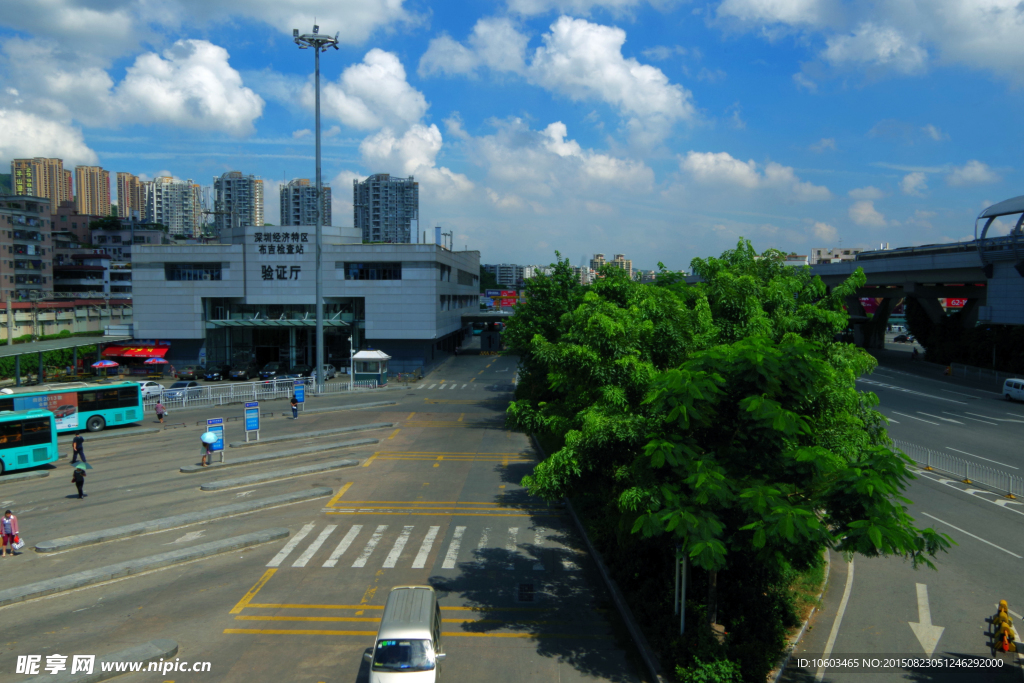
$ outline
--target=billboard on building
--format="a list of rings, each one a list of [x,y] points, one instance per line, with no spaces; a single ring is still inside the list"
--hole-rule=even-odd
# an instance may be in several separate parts
[[[968,299],[964,298],[945,298],[945,308],[960,308],[964,307],[967,303]]]

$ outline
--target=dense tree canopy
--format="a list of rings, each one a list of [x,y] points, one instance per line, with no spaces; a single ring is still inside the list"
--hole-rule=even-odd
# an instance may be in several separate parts
[[[551,499],[599,489],[607,496],[620,534],[670,538],[693,565],[711,572],[755,564],[765,576],[780,576],[788,567],[805,568],[818,561],[825,547],[871,555],[898,555],[930,566],[930,557],[949,546],[948,537],[914,527],[901,494],[912,477],[906,457],[892,451],[873,394],[856,391],[855,378],[873,369],[875,360],[862,350],[833,339],[848,326],[843,301],[865,282],[861,271],[830,292],[809,270],[784,266],[782,253],[771,250],[759,255],[743,240],[720,258],[696,259],[691,266],[702,282],[692,285],[663,269],[654,285],[639,284],[611,267],[591,286],[578,285],[567,262],[558,262],[552,275],[529,280],[526,300],[507,325],[505,345],[520,358],[520,391],[507,413],[510,425],[544,435],[559,446],[523,480],[532,493]]]

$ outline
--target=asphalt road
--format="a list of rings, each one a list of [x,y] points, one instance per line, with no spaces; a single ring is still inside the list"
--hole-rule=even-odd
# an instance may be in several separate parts
[[[785,674],[784,681],[856,681],[870,672],[872,681],[924,681],[940,683],[967,681],[1021,681],[1024,675],[1013,654],[994,656],[989,647],[988,622],[1001,598],[1008,600],[1017,630],[1021,628],[1024,598],[1017,579],[1024,563],[1024,504],[935,473],[922,471],[905,494],[913,503],[908,507],[917,524],[949,534],[958,544],[936,560],[937,570],[917,569],[897,558],[853,558],[853,581],[846,582],[852,566],[833,553],[830,580],[821,609],[795,654],[795,662]],[[1009,472],[1024,473],[1024,461],[1019,444],[1024,434],[1024,406],[1008,403],[995,393],[973,388],[952,378],[926,378],[880,366],[872,375],[858,382],[858,388],[878,394],[880,411],[891,419],[890,436]],[[822,670],[812,661],[825,655],[849,665],[850,660],[901,658],[929,658],[931,666],[851,669],[836,665]],[[958,666],[935,667],[937,658]]]
[[[46,478],[0,490],[0,507],[15,509],[28,543],[318,486],[331,486],[331,497],[54,554],[27,552],[0,560],[6,588],[262,529],[286,526],[293,533],[289,539],[0,609],[4,625],[0,659],[0,681],[23,679],[14,673],[17,655],[105,654],[159,638],[178,640],[180,660],[211,663],[211,673],[135,674],[138,681],[368,681],[362,654],[371,645],[388,590],[395,585],[432,583],[441,593],[446,681],[578,680],[641,681],[627,642],[580,539],[561,507],[530,498],[518,484],[536,457],[526,436],[503,429],[503,414],[513,387],[515,358],[460,355],[408,388],[309,399],[309,408],[389,399],[399,404],[382,408],[300,415],[299,420],[268,418],[260,436],[294,435],[294,441],[243,449],[245,456],[323,442],[303,437],[318,429],[393,421],[398,428],[354,435],[382,439],[376,446],[324,452],[270,463],[188,475],[177,472],[181,465],[197,462],[204,410],[177,413],[190,426],[149,435],[86,442],[86,454],[94,468],[87,474],[87,499],[77,500],[66,459]],[[202,482],[351,457],[361,460],[358,467],[212,493],[198,491]],[[228,440],[241,437],[239,422],[230,422]],[[221,417],[241,406],[216,407]]]

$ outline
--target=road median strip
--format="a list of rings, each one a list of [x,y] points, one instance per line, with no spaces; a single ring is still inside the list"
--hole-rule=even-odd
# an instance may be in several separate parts
[[[51,472],[47,470],[40,470],[36,471],[12,474],[8,474],[0,477],[0,485],[5,484],[14,483],[27,480],[48,477]]]
[[[300,414],[330,412],[348,410],[369,408],[386,406],[391,405],[397,405],[397,401],[379,401],[367,403],[316,408],[303,408]],[[282,416],[289,416],[285,413],[282,413]]]
[[[71,574],[22,586],[0,590],[0,607],[75,589],[198,559],[276,540],[290,536],[287,528],[274,528],[266,530],[137,559]]]
[[[135,428],[129,429],[104,431],[99,433],[86,432],[83,436],[87,437],[87,442],[91,442],[108,439],[150,434],[163,432],[161,428],[152,427],[154,428]],[[71,445],[71,439],[59,442],[62,445]]]
[[[376,430],[390,428],[397,426],[397,423],[370,423],[372,424],[361,425],[308,432],[297,435],[289,435],[279,436],[262,439],[258,441],[242,442],[232,442],[227,445],[232,448],[239,448],[255,446],[284,441],[292,441],[309,439],[345,433]]]
[[[168,660],[178,654],[178,642],[168,639],[157,639],[144,644],[125,649],[96,658],[92,673],[67,673],[40,675],[26,679],[26,683],[38,682],[57,683],[95,683],[126,674],[126,669],[110,665],[110,670],[104,670],[104,664],[127,663],[140,663],[144,665],[159,660]],[[146,666],[142,666],[142,671],[146,671]]]
[[[334,490],[329,487],[317,487],[306,490],[212,508],[108,529],[95,531],[41,542],[34,547],[37,552],[44,553],[63,551],[78,547],[110,541],[157,531],[167,530],[213,519],[218,519],[262,509],[330,496]]]
[[[233,457],[227,462],[215,462],[206,467],[199,465],[189,465],[181,467],[179,471],[183,473],[194,473],[204,471],[208,471],[212,468],[223,468],[263,462],[344,448],[375,444],[379,443],[380,439],[359,439],[351,441],[329,444],[323,444],[311,447],[267,454],[239,457]]]
[[[293,468],[254,475],[205,483],[200,486],[201,491],[216,491],[270,481],[290,478],[348,467],[358,466],[360,461],[351,459],[337,461],[314,465]]]

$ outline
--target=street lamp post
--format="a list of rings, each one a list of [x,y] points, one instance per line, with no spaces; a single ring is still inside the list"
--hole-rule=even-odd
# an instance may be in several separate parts
[[[314,48],[315,52],[315,126],[316,192],[315,258],[316,302],[316,386],[318,394],[322,390],[324,378],[323,317],[322,233],[323,213],[322,198],[321,157],[320,102],[320,52],[332,47],[338,49],[338,34],[333,37],[320,35],[318,26],[314,24],[313,33],[300,35],[298,29],[293,29],[293,41],[302,49]]]

